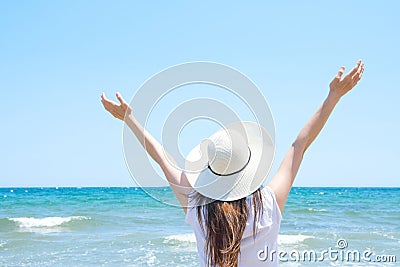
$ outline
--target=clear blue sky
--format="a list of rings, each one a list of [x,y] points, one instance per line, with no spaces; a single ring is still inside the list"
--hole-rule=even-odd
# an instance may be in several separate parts
[[[306,154],[295,184],[299,186],[400,186],[398,165],[400,161],[399,125],[400,33],[399,1],[283,1],[247,3],[240,1],[0,1],[0,88],[1,92],[0,119],[0,187],[37,186],[135,186],[125,165],[122,149],[122,123],[112,119],[100,105],[100,95],[103,90],[111,97],[117,89],[129,100],[142,83],[152,75],[172,65],[190,61],[212,61],[229,65],[245,73],[260,87],[268,100],[275,118],[277,147],[272,175],[287,149],[301,128],[327,95],[329,82],[341,65],[351,68],[358,58],[362,58],[367,66],[361,83],[339,103],[321,134]]]

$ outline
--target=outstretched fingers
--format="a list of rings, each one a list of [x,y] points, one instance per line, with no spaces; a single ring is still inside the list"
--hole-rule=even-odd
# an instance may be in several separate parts
[[[104,103],[116,103],[112,101],[107,98],[106,97],[104,91],[101,95],[101,102]]]
[[[362,61],[360,60],[359,59],[354,67],[347,75],[353,78],[356,75],[362,64]]]
[[[101,95],[101,101],[104,107],[105,103],[107,103],[109,101],[106,97],[104,91]]]
[[[349,91],[358,83],[361,78],[364,71],[364,64],[362,60],[358,60],[354,68],[350,71],[343,77],[343,72],[344,74],[345,67],[342,66],[339,70],[338,74],[335,77],[330,84],[330,90],[336,94],[340,96],[344,95]]]
[[[359,83],[358,82],[361,78],[364,71],[364,64],[361,60],[358,62],[358,66],[356,71],[352,76],[352,80],[353,84]]]
[[[115,102],[108,99],[106,97],[104,93],[102,93],[101,97],[101,101],[104,107],[107,111],[112,112],[114,111],[116,106],[117,106],[117,102],[116,104]]]
[[[341,66],[339,70],[337,76],[336,74],[336,78],[340,80],[343,74],[344,74],[345,68],[344,66]]]
[[[356,77],[357,75],[359,79],[361,78],[364,71],[364,63],[362,62],[356,74],[355,75]]]
[[[125,109],[125,113],[131,113],[132,110],[128,103],[124,100],[119,92],[116,93],[117,98],[121,104],[121,106]]]
[[[364,63],[362,63],[362,65],[361,70],[359,74],[359,75],[360,80],[362,76],[364,71]]]
[[[118,93],[117,91],[116,96],[119,102],[123,105],[127,105],[127,104],[124,100],[119,92]]]

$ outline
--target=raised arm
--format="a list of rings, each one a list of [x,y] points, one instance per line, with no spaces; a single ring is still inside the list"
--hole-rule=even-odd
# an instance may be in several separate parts
[[[299,133],[296,139],[292,144],[284,158],[277,172],[271,181],[268,186],[274,191],[280,210],[283,211],[284,206],[303,158],[305,152],[318,135],[328,119],[332,111],[342,96],[352,89],[358,82],[360,80],[364,70],[364,64],[360,59],[354,68],[343,78],[345,67],[342,66],[339,71],[330,84],[329,94],[323,103]]]
[[[184,173],[173,166],[169,160],[174,161],[172,157],[165,153],[161,144],[148,132],[140,124],[134,117],[132,114],[132,110],[119,93],[116,94],[117,99],[119,100],[120,104],[110,100],[102,93],[101,97],[101,101],[105,109],[111,113],[116,118],[124,121],[129,127],[135,135],[138,140],[152,158],[160,166],[168,181],[174,193],[186,213],[187,202],[188,200],[188,195],[192,189]],[[165,156],[168,155],[169,161]]]

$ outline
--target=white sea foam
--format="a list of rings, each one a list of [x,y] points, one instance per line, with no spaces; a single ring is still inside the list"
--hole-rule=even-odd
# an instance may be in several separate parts
[[[164,238],[164,243],[180,242],[195,243],[196,241],[195,235],[192,233],[185,233],[187,234],[183,234],[171,235]]]
[[[11,218],[7,218],[10,220],[16,223],[19,227],[24,228],[48,227],[55,227],[74,220],[87,220],[91,219],[90,217],[80,216],[71,216],[69,217],[49,217],[39,218],[29,217]]]
[[[286,245],[291,244],[297,244],[302,242],[307,239],[314,238],[313,236],[303,235],[285,235],[283,234],[278,236],[278,244]]]
[[[146,262],[148,266],[155,266],[156,264],[156,259],[157,259],[152,250],[148,250],[147,252],[146,250],[146,260],[147,258]]]
[[[310,211],[319,212],[325,212],[328,210],[324,209],[321,209],[309,208],[306,210]]]
[[[313,236],[303,235],[285,235],[283,234],[278,236],[278,244],[283,244],[283,245],[300,243],[307,239],[314,238]],[[168,243],[179,242],[195,243],[196,242],[195,235],[191,233],[187,233],[185,234],[171,235],[164,238],[164,243]]]

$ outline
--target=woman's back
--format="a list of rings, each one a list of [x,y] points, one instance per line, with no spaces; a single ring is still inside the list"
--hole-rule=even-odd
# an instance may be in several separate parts
[[[249,207],[249,215],[243,235],[240,247],[239,264],[237,265],[241,267],[254,266],[278,266],[277,251],[277,240],[281,219],[281,214],[273,192],[269,187],[265,187],[261,190],[263,209],[263,211],[256,225],[257,232],[256,233],[255,240],[253,236],[253,224],[255,215],[254,213],[253,204],[249,196],[246,200]],[[205,242],[206,236],[199,223],[196,210],[196,206],[192,204],[192,207],[188,209],[186,216],[186,222],[192,227],[196,237],[198,254],[200,259],[201,266],[207,266],[207,257],[205,253]],[[188,199],[193,203],[193,198]],[[275,254],[271,252],[276,251]]]

